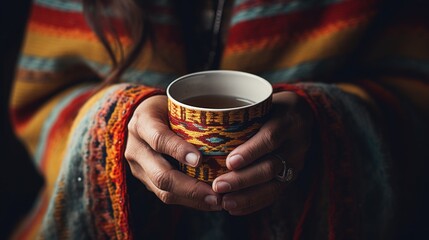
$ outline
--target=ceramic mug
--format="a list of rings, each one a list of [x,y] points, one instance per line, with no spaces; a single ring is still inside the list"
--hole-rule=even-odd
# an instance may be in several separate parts
[[[210,184],[216,177],[229,171],[226,166],[226,157],[232,150],[252,137],[260,128],[268,116],[271,107],[273,90],[271,84],[263,78],[246,72],[223,70],[214,70],[193,73],[180,77],[172,82],[167,89],[169,120],[171,129],[178,135],[198,148],[203,157],[202,162],[198,167],[191,167],[180,163],[179,168],[188,175]]]

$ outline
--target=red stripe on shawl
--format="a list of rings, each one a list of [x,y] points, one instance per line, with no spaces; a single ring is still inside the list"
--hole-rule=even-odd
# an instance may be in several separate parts
[[[70,126],[73,120],[77,114],[79,110],[85,102],[91,95],[93,91],[88,91],[90,92],[85,92],[78,96],[74,99],[61,111],[53,125],[52,125],[47,138],[47,142],[45,150],[41,158],[40,165],[40,169],[44,170],[47,163],[47,159],[49,151],[45,151],[51,148],[51,144],[56,144],[51,141],[57,139],[54,137],[57,133],[57,130],[62,128],[65,126]],[[67,123],[69,124],[64,124]]]
[[[41,6],[33,6],[31,17],[31,21],[40,25],[60,29],[65,31],[69,31],[72,29],[78,30],[92,34],[93,32],[85,20],[84,15],[80,12],[67,12],[63,11],[55,10]],[[158,41],[166,42],[171,43],[175,43],[181,41],[181,36],[177,30],[177,26],[171,25],[153,23],[154,30],[156,29],[155,33]],[[120,36],[127,36],[126,31],[122,22],[117,19],[112,19],[113,26]]]
[[[33,5],[30,17],[30,21],[36,23],[54,28],[65,29],[63,30],[78,29],[87,32],[92,32],[92,30],[89,26],[82,12],[77,12],[63,11],[49,8],[37,5]],[[119,36],[126,36],[126,32],[121,20],[111,18],[112,25],[117,32]]]
[[[345,2],[320,8],[269,17],[246,21],[237,24],[232,27],[227,42],[227,46],[230,45],[239,44],[243,42],[255,41],[269,37],[281,33],[287,36],[299,35],[311,30],[325,27],[339,21],[345,21],[353,19],[362,19],[363,16],[371,16],[374,12],[376,10],[374,1],[345,1]]]

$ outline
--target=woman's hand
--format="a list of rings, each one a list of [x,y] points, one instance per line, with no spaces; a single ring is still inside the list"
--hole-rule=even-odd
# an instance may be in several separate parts
[[[164,154],[171,156],[181,162],[191,166],[198,166],[202,154],[191,144],[183,140],[170,130],[168,123],[167,96],[153,96],[143,101],[136,109],[128,125],[128,137],[125,152],[125,156],[129,163],[133,175],[146,185],[148,190],[154,192],[159,199],[167,204],[177,204],[201,210],[210,211],[221,210],[219,195],[214,192],[209,185],[205,183],[188,176],[172,167],[170,163],[161,155]]]
[[[280,92],[273,95],[273,101],[272,116],[261,128],[258,133],[246,142],[235,149],[227,156],[227,167],[232,171],[222,175],[215,179],[212,186],[214,191],[218,193],[223,193],[222,204],[223,208],[233,215],[246,215],[271,205],[278,197],[287,185],[287,183],[281,182],[274,178],[283,171],[283,164],[281,159],[270,154],[274,152],[278,156],[285,160],[288,166],[292,167],[297,174],[303,167],[305,156],[310,144],[312,131],[313,117],[310,107],[306,101],[292,92]]]

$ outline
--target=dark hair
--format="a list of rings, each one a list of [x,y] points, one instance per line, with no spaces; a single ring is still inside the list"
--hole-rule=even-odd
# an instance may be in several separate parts
[[[112,61],[113,68],[105,78],[100,88],[104,86],[118,81],[120,77],[124,72],[138,57],[144,45],[147,41],[151,41],[151,45],[152,51],[157,52],[157,47],[150,20],[146,11],[149,9],[149,3],[144,0],[83,0],[84,14],[89,24],[107,51]],[[203,6],[203,2],[199,0],[174,0],[172,6],[175,14],[179,21],[179,25],[183,34],[184,48],[186,56],[186,71],[191,72],[200,70],[215,69],[219,68],[220,57],[222,52],[221,37],[220,30],[213,27],[211,35],[205,34],[203,41],[201,38],[198,25],[199,23],[194,20],[199,18],[200,10]],[[113,24],[114,19],[121,19],[123,26],[133,41],[131,49],[128,53],[125,53],[120,41],[118,33]],[[219,0],[219,4],[213,6],[216,11],[216,16],[221,15],[217,12],[222,12],[225,0]],[[159,53],[158,57],[165,59],[167,62],[169,57]],[[115,50],[119,51],[120,55],[118,60],[115,54]],[[113,42],[108,41],[113,38]]]
[[[86,20],[103,45],[111,59],[112,63],[112,69],[103,81],[102,86],[117,82],[122,74],[137,58],[145,43],[150,38],[151,24],[144,13],[145,5],[144,1],[128,0],[83,0],[83,9]],[[118,34],[118,30],[115,28],[114,19],[121,19],[123,22],[123,26],[126,32],[132,38],[132,46],[129,52],[125,53]],[[119,51],[119,57],[118,59],[114,51]],[[113,38],[113,42],[108,40]]]

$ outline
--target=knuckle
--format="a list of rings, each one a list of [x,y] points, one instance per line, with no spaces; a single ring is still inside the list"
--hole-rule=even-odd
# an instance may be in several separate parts
[[[195,189],[191,189],[191,190],[187,192],[186,196],[188,199],[195,200],[198,198],[198,194],[196,190]]]
[[[275,131],[270,129],[270,130],[265,131],[265,133],[262,139],[262,141],[265,147],[269,151],[274,151],[279,143],[281,138],[282,132],[280,131]]]
[[[135,130],[136,123],[136,119],[135,114],[130,120],[127,125],[128,130],[133,131]]]
[[[139,135],[139,130],[141,130],[141,128],[142,124],[139,124],[139,122],[143,122],[142,119],[142,115],[137,111],[135,111],[129,121],[127,125],[127,127],[128,131],[136,135]]]
[[[191,200],[196,200],[199,198],[198,185],[199,187],[202,182],[196,181],[196,183],[191,185],[188,189],[186,193],[186,198],[190,199]],[[198,202],[197,200],[196,202]]]
[[[277,174],[276,169],[276,167],[274,161],[265,161],[261,166],[259,169],[260,169],[259,173],[261,178],[266,180],[271,179]]]
[[[129,161],[133,160],[134,159],[134,155],[132,151],[128,148],[126,148],[124,152],[124,156],[126,160],[127,159]]]
[[[140,179],[139,174],[140,176],[140,171],[136,166],[136,165],[135,161],[131,160],[129,162],[131,174],[135,177],[139,179]]]
[[[167,204],[172,204],[176,203],[174,201],[174,195],[172,193],[164,191],[160,191],[158,194],[158,198],[164,203]]]
[[[145,173],[142,167],[136,161],[132,160],[130,162],[129,160],[130,171],[132,175],[133,176],[141,182],[145,184],[146,186],[146,180]]]
[[[240,177],[236,177],[235,180],[235,181],[237,185],[238,189],[242,189],[247,187],[247,184],[244,178]]]
[[[151,135],[149,140],[151,144],[150,144],[155,151],[159,151],[163,145],[163,135],[160,131],[156,131],[155,129]]]
[[[164,191],[170,191],[172,187],[172,180],[171,176],[170,171],[158,171],[153,174],[153,184],[159,189],[160,189]]]
[[[173,156],[177,159],[180,159],[181,153],[182,151],[183,153],[183,147],[180,143],[173,141],[169,141],[172,143],[171,146],[170,152],[169,155]]]

